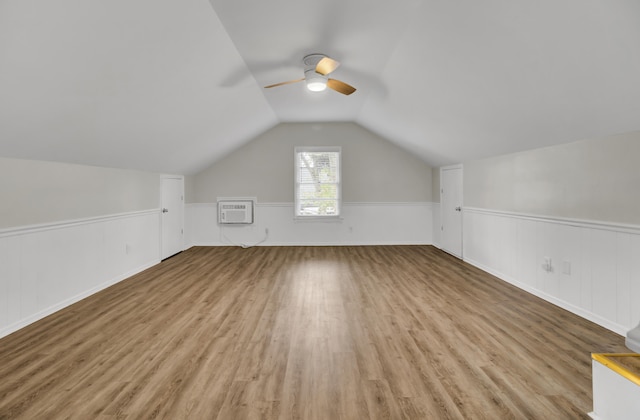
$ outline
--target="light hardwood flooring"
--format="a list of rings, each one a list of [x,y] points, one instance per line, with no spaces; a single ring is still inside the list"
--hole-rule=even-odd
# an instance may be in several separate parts
[[[220,419],[569,419],[584,418],[592,408],[590,352],[627,352],[621,337],[509,285],[430,246],[379,246],[371,247],[260,247],[248,249],[195,247],[0,340],[0,419],[109,419],[113,418]]]

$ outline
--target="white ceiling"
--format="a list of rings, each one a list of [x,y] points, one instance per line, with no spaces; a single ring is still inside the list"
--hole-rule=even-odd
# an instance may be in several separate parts
[[[0,0],[0,156],[60,161],[176,173],[195,173],[280,122],[354,121],[409,150],[434,166],[640,129],[640,2],[636,0],[545,0],[538,1],[470,0],[314,0],[15,0]],[[309,53],[324,53],[343,63],[331,76],[359,88],[351,97],[332,92],[310,93],[299,83],[266,90],[261,86],[303,77],[302,57]]]

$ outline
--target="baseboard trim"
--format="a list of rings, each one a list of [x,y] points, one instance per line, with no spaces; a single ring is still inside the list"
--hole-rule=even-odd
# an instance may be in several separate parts
[[[437,203],[422,201],[417,202],[343,202],[342,206],[409,206],[428,207],[432,207]],[[256,202],[256,207],[294,207],[294,202]],[[192,207],[216,207],[218,203],[186,203],[185,206]]]
[[[401,246],[435,246],[431,243],[401,242],[366,242],[348,243],[326,242],[316,242],[312,243],[296,242],[265,242],[255,246],[265,247],[270,246],[278,247],[293,246],[307,246],[311,247],[316,246],[320,247],[325,246],[392,246],[396,245]],[[194,243],[189,245],[187,249],[194,246],[213,247],[222,247],[237,246],[231,243],[211,242],[203,242],[201,243]]]

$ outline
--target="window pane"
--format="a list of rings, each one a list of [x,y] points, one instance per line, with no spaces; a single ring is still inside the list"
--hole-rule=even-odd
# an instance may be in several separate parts
[[[298,182],[338,182],[339,178],[339,170],[338,166],[339,158],[339,153],[335,152],[303,152],[298,154]]]
[[[313,170],[309,168],[302,167],[299,169],[299,173],[298,182],[305,183],[309,183],[314,182],[314,175]]]
[[[299,215],[337,215],[338,208],[337,204],[337,200],[301,200],[300,202]]]
[[[297,149],[295,162],[296,168],[296,215],[311,216],[338,215],[339,211],[340,187],[340,154],[339,149],[330,151],[302,150]]]
[[[304,199],[316,198],[325,199],[338,199],[338,188],[336,184],[322,184],[300,184],[299,189],[299,198]]]

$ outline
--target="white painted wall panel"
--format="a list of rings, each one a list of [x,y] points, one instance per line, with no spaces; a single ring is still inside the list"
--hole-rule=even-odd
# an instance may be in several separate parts
[[[480,209],[464,208],[464,260],[511,283],[620,334],[624,334],[640,321],[640,264],[640,227],[564,219],[556,219]],[[553,269],[550,273],[542,268],[543,257],[551,257]],[[565,273],[563,262],[570,264],[570,273]]]
[[[81,241],[78,227],[74,226],[63,230],[50,230],[32,235],[37,242],[31,245],[34,251],[33,258],[33,263],[37,271],[35,287],[37,296],[36,311],[39,312],[60,302],[64,301],[66,297],[71,296],[69,286],[71,282],[70,256],[79,257],[78,253],[74,253],[73,244]]]
[[[616,232],[607,231],[598,229],[592,229],[589,241],[591,245],[591,263],[592,269],[591,273],[592,291],[592,310],[596,315],[615,322],[617,319],[617,310],[616,305],[617,297],[616,262],[617,236]]]
[[[20,319],[26,319],[39,312],[38,301],[40,298],[38,289],[38,285],[41,268],[39,263],[40,255],[43,251],[40,247],[40,239],[38,233],[31,233],[23,236],[21,243],[21,253],[20,257],[21,263],[21,275],[19,279],[20,297]]]
[[[573,226],[546,222],[536,222],[539,231],[537,247],[537,270],[539,281],[539,287],[546,293],[574,305],[579,305],[581,296],[580,287],[580,257],[581,241],[580,229]],[[551,257],[552,271],[547,271],[542,268],[544,257]],[[571,264],[571,274],[564,274],[563,269],[564,262]]]
[[[590,313],[593,311],[593,284],[592,280],[593,276],[592,272],[591,259],[592,253],[590,239],[591,229],[581,229],[581,244],[580,267],[581,265],[580,274],[581,287],[580,306]]]
[[[20,278],[24,275],[23,264],[21,237],[10,237],[0,241],[4,245],[4,249],[7,253],[3,262],[7,264],[6,270],[1,273],[8,276],[4,279],[7,283],[6,289],[8,293],[6,298],[8,313],[7,323],[1,325],[10,325],[19,321],[21,314],[21,303],[22,295]]]
[[[8,303],[7,299],[9,282],[9,278],[14,276],[11,272],[15,269],[8,263],[6,254],[8,254],[7,245],[0,242],[0,325],[6,325],[8,322]]]
[[[0,338],[22,327],[121,280],[158,262],[160,257],[160,228],[159,209],[146,211],[31,227],[6,229],[0,232]]]
[[[537,228],[539,232],[538,239],[536,246],[536,259],[538,263],[536,270],[538,287],[545,293],[557,296],[558,292],[557,288],[557,251],[555,252],[556,258],[553,257],[554,253],[552,249],[554,246],[557,239],[552,225],[542,222],[537,222]],[[550,257],[552,260],[552,264],[555,263],[556,265],[555,271],[546,271],[541,265],[546,257]]]
[[[630,259],[631,263],[630,272],[630,293],[629,295],[631,303],[631,311],[630,315],[631,319],[631,325],[638,325],[640,322],[640,297],[640,235],[631,235],[631,254]]]
[[[618,233],[616,236],[616,295],[617,322],[622,325],[632,325],[631,310],[631,305],[635,303],[640,305],[640,300],[631,300],[631,276],[632,260],[631,235],[626,233]]]
[[[498,269],[506,275],[510,277],[514,276],[516,271],[515,267],[517,251],[517,236],[516,221],[517,220],[499,217],[495,217],[493,221],[495,235],[494,240],[498,246],[496,254],[493,256],[497,262]]]
[[[4,241],[0,240],[0,325],[7,325],[17,321],[20,316],[20,285],[17,281],[20,275],[20,246],[18,238],[12,237]]]
[[[476,213],[463,212],[463,258],[466,259],[469,255],[474,260],[478,262],[487,261],[488,259],[483,253],[482,241],[486,237],[481,230],[484,228],[484,224],[480,223],[475,220],[476,216]]]
[[[464,212],[463,217],[464,253],[465,257],[483,263],[491,262],[491,269],[494,274],[511,277],[515,274],[516,270],[515,264],[518,258],[516,222],[500,216],[492,215],[481,216],[476,213]]]
[[[441,207],[439,202],[437,203],[432,203],[432,221],[433,219],[432,228],[433,235],[432,239],[433,245],[441,249]],[[436,188],[437,193],[439,199],[439,190],[440,189]],[[432,171],[434,172],[438,172],[438,178],[439,176],[439,171]],[[439,183],[439,177],[438,180]]]
[[[105,279],[116,277],[119,273],[126,272],[125,256],[126,248],[126,240],[124,240],[126,233],[126,226],[120,220],[109,220],[104,223],[103,241],[104,241],[104,272]]]
[[[518,219],[516,222],[517,237],[516,254],[516,267],[515,278],[529,287],[535,289],[539,288],[537,277],[538,269],[540,266],[537,251],[538,247],[537,243],[538,223],[527,219]]]
[[[431,244],[433,240],[433,209],[431,203],[344,203],[342,210],[342,220],[338,222],[298,221],[294,220],[293,203],[260,203],[256,206],[255,223],[250,226],[218,226],[216,218],[216,203],[206,204],[187,204],[186,209],[186,237],[189,245],[236,245],[241,244],[252,245],[264,240],[263,245],[367,245],[390,244]],[[269,230],[269,237],[265,240],[265,229]]]

